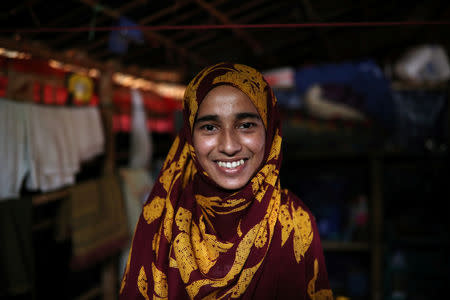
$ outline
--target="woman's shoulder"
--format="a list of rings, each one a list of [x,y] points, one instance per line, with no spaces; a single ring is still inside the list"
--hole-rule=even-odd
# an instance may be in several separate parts
[[[281,191],[282,195],[281,200],[281,205],[289,209],[289,211],[294,212],[299,212],[306,213],[309,217],[310,219],[315,221],[315,218],[313,214],[309,208],[298,196],[287,189],[282,189]]]
[[[282,205],[285,204],[291,205],[295,208],[301,207],[301,208],[309,213],[310,213],[310,209],[307,206],[298,196],[287,189],[282,189],[281,192],[282,193],[281,202]]]

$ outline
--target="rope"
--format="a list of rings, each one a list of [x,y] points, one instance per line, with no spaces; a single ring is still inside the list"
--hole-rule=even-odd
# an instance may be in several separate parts
[[[272,24],[234,24],[212,25],[166,25],[144,26],[118,26],[100,27],[92,28],[91,26],[87,27],[61,27],[57,28],[53,27],[29,28],[0,29],[0,33],[43,33],[70,32],[103,31],[138,30],[145,31],[159,31],[182,30],[211,30],[234,29],[262,29],[297,28],[338,27],[391,27],[414,26],[437,26],[450,25],[450,21],[392,21],[388,22],[330,22],[308,23]]]

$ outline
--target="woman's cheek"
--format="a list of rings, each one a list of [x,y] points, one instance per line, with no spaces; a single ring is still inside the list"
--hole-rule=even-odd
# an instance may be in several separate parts
[[[200,146],[203,150],[203,152],[208,152],[214,148],[217,144],[217,136],[215,135],[211,135],[209,136],[203,136],[199,144]]]
[[[257,134],[252,135],[242,136],[241,139],[242,143],[246,145],[248,148],[252,150],[252,152],[256,152],[263,151],[265,147],[265,135]]]

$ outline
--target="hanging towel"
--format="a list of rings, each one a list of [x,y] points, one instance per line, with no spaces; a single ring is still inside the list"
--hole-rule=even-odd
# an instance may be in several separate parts
[[[74,108],[72,116],[73,116],[73,120],[74,135],[76,142],[76,147],[80,161],[86,161],[88,157],[89,147],[89,120],[85,108]]]
[[[75,175],[79,170],[79,160],[73,148],[74,142],[68,128],[73,124],[70,124],[70,118],[67,118],[70,113],[66,112],[68,108],[44,107],[47,111],[49,130],[53,135],[52,137],[54,141],[55,151],[57,154],[57,158],[53,158],[53,160],[45,160],[53,162],[51,164],[43,166],[43,178],[41,184],[41,189],[45,191],[57,189],[64,186],[74,184],[75,180]]]
[[[18,198],[21,186],[25,176],[29,169],[29,162],[27,158],[27,134],[25,124],[25,114],[26,104],[7,100],[7,99],[0,98],[0,182],[0,201],[12,198]]]
[[[100,154],[104,151],[104,134],[103,125],[100,112],[97,107],[88,107],[84,109],[86,109],[88,117],[89,130],[88,137],[89,145],[87,155],[87,160],[91,159]]]
[[[139,90],[133,89],[131,90],[132,110],[132,116],[130,140],[130,168],[148,168],[150,163],[152,152],[152,145],[151,134],[147,126],[146,112],[141,93]]]
[[[79,172],[81,163],[94,157],[103,151],[104,141],[103,131],[99,112],[95,107],[83,108],[53,107],[29,104],[27,108],[26,126],[27,130],[30,166],[30,175],[27,180],[27,188],[31,190],[51,191],[75,183],[75,176]]]
[[[64,169],[63,172],[67,174],[71,177],[75,174],[79,172],[81,163],[81,159],[79,153],[77,149],[76,130],[77,130],[74,126],[74,109],[66,107],[61,109],[61,118],[60,122],[63,129],[66,140]]]
[[[27,181],[27,187],[31,190],[40,190],[44,192],[54,190],[74,183],[75,174],[79,168],[79,164],[77,156],[71,148],[74,143],[66,130],[69,125],[65,125],[66,120],[65,108],[59,108],[42,106],[31,104],[28,116],[29,144],[29,152],[31,164],[30,171],[30,175]]]
[[[72,114],[73,119],[72,119],[74,131],[74,136],[77,146],[79,158],[82,162],[87,161],[102,153],[104,150],[104,136],[101,118],[98,108],[94,107],[82,107],[80,108],[74,108]]]

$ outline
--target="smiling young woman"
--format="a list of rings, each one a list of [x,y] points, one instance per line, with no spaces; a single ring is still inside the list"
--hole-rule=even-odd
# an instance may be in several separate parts
[[[276,99],[270,87],[258,71],[242,64],[220,63],[203,70],[191,81],[186,90],[183,105],[184,127],[172,145],[157,181],[144,207],[135,231],[127,265],[120,288],[120,299],[293,299],[328,300],[333,298],[329,285],[320,239],[314,218],[308,209],[294,194],[281,188],[280,177],[282,135]]]
[[[228,190],[238,190],[248,183],[259,168],[263,160],[265,145],[265,128],[256,108],[246,94],[233,86],[223,85],[214,88],[208,93],[199,108],[193,131],[193,145],[199,162],[211,179],[221,187]]]

